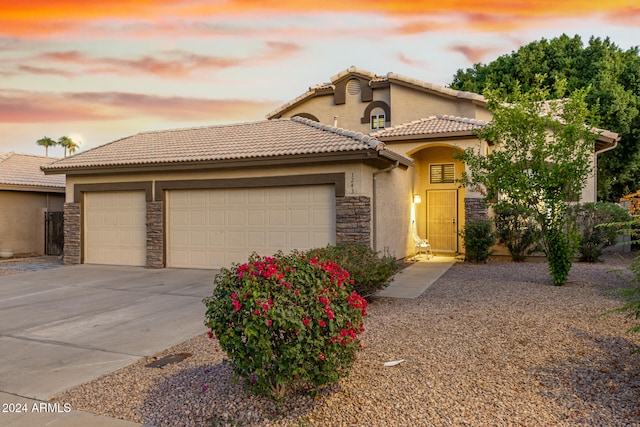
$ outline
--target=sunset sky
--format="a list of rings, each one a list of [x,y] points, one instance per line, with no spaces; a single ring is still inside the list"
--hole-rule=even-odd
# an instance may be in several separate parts
[[[44,155],[44,149],[35,144],[43,135],[56,139],[65,134],[81,144],[80,151],[143,131],[261,120],[269,112],[351,66],[382,74],[391,72],[447,86],[457,70],[480,62],[487,63],[532,41],[557,37],[563,33],[581,36],[585,45],[591,36],[608,37],[623,50],[640,44],[640,6],[636,0],[483,0],[417,0],[404,2],[372,0],[316,1],[292,0],[111,0],[104,2],[61,0],[0,0],[0,150]],[[50,149],[50,156],[62,156],[62,148]]]

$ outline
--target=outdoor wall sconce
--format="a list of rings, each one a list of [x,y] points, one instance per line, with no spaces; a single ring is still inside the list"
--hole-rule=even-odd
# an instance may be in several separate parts
[[[414,204],[418,204],[421,203],[421,196],[419,195],[414,195],[413,200]]]

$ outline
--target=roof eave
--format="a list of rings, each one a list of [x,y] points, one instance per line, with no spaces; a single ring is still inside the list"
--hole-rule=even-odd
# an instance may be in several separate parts
[[[50,169],[44,169],[45,174],[65,174],[69,176],[80,175],[101,175],[110,174],[135,173],[177,172],[199,170],[214,170],[236,168],[252,168],[297,165],[308,165],[322,163],[370,160],[379,157],[396,162],[398,155],[403,159],[402,163],[408,165],[412,161],[388,150],[377,151],[373,149],[355,151],[277,156],[222,160],[171,162],[125,164],[121,165],[99,165]]]
[[[436,139],[440,140],[445,139],[454,139],[461,138],[478,137],[474,131],[457,131],[455,132],[448,132],[421,134],[410,135],[390,136],[385,137],[383,136],[376,136],[376,139],[383,142],[398,142],[418,140],[425,139]]]
[[[0,191],[19,191],[24,192],[57,193],[61,194],[65,193],[65,187],[35,185],[21,184],[0,184]]]

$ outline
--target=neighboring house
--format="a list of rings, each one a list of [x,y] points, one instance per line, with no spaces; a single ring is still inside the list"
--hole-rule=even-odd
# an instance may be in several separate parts
[[[28,254],[41,255],[45,254],[45,213],[62,212],[65,196],[65,176],[46,176],[40,168],[58,159],[9,152],[11,153],[0,153],[0,249],[10,249],[16,255]]]
[[[450,89],[392,73],[382,76],[352,67],[331,78],[331,82],[313,86],[305,93],[267,115],[270,119],[298,116],[368,134],[385,143],[388,148],[413,160],[415,167],[402,179],[409,179],[411,191],[405,198],[422,201],[413,205],[412,214],[419,235],[428,238],[434,252],[457,253],[463,249],[461,239],[458,234],[467,219],[486,217],[487,212],[482,203],[482,195],[467,188],[461,188],[455,181],[462,177],[465,165],[454,158],[454,154],[472,146],[484,154],[495,148],[477,138],[475,132],[491,120],[492,114],[487,108],[487,100],[478,94]],[[593,161],[594,171],[597,164],[597,154],[616,147],[618,134],[602,130],[594,150]],[[595,173],[588,180],[582,195],[582,201],[596,201]]]
[[[357,241],[383,248],[387,247],[400,258],[407,255],[410,209],[411,180],[405,178],[413,164],[411,160],[385,148],[384,144],[369,136],[324,125],[302,118],[294,118],[219,126],[141,133],[63,159],[44,168],[46,174],[66,174],[65,233],[64,261],[68,264],[87,263],[160,267],[215,268],[246,261],[252,251],[269,256],[278,251],[302,250],[348,241]]]

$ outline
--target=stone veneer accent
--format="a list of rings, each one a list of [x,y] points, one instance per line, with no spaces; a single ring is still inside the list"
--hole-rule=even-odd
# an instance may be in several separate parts
[[[465,221],[467,222],[477,220],[488,220],[488,209],[486,204],[483,198],[465,198]]]
[[[148,201],[146,204],[146,226],[147,230],[146,241],[146,268],[164,268],[164,248],[163,213],[163,201]]]
[[[371,245],[371,201],[370,197],[364,196],[346,196],[344,197],[336,197],[336,243],[350,243],[355,242]]]
[[[80,203],[64,203],[64,240],[63,261],[65,265],[81,264],[81,207]]]

